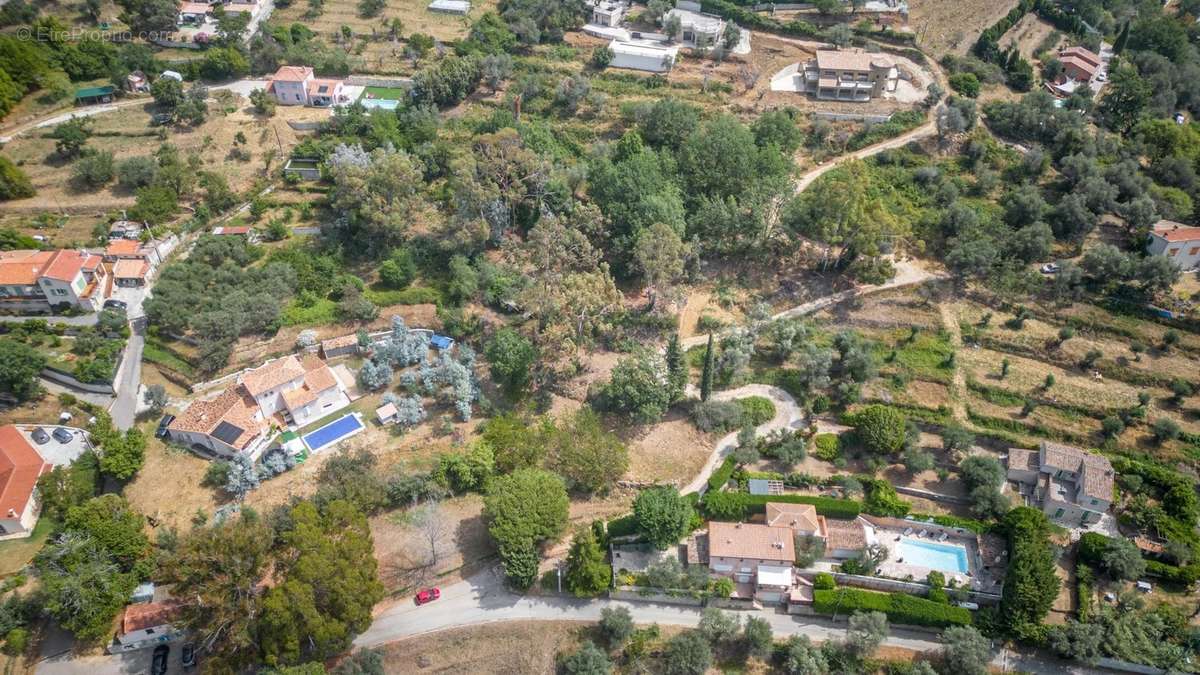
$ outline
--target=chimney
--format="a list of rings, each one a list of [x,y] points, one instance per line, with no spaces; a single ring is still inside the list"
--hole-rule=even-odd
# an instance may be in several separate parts
[[[10,508],[8,511],[8,515],[10,518],[14,518],[17,516],[16,511]]]

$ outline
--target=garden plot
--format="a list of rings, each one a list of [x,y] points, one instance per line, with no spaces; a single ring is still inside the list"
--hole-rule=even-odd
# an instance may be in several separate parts
[[[1035,360],[982,348],[978,349],[965,348],[959,354],[958,361],[959,367],[965,369],[969,379],[1022,396],[1034,395],[1039,398],[1054,399],[1068,405],[1097,410],[1109,410],[1132,407],[1138,405],[1137,394],[1143,389],[1117,381],[1095,378],[1089,375],[1080,374],[1077,370],[1067,370]],[[1010,363],[1009,373],[1002,380],[999,376],[1002,362],[1007,358]],[[1055,383],[1047,392],[1042,389],[1047,375],[1054,375]]]

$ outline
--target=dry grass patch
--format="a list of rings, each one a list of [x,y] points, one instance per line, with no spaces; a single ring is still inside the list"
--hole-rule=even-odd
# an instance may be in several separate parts
[[[996,22],[1017,4],[1017,0],[1002,0],[994,3],[984,0],[910,0],[909,27],[918,35],[918,45],[925,51],[939,57],[947,53],[965,54],[971,48],[981,32]]]
[[[355,35],[376,35],[386,37],[391,19],[399,19],[403,24],[402,35],[408,36],[414,33],[423,33],[442,41],[451,41],[464,38],[469,33],[470,25],[484,13],[496,10],[497,0],[472,0],[470,13],[465,16],[428,11],[429,0],[388,0],[386,8],[375,17],[365,18],[359,14],[359,0],[325,0],[323,11],[315,18],[308,18],[309,4],[303,0],[296,0],[290,7],[278,9],[272,15],[272,22],[278,24],[302,23],[325,38],[331,40],[339,36],[343,25],[350,27]]]
[[[311,117],[312,111],[293,112],[293,108],[280,108],[280,113],[270,118],[261,118],[242,108],[243,102],[235,103],[235,109],[226,115],[217,103],[210,103],[209,119],[197,128],[150,127],[152,105],[127,107],[113,112],[93,116],[93,135],[87,147],[112,152],[116,161],[151,154],[163,142],[174,144],[183,154],[198,152],[204,169],[215,171],[224,176],[234,191],[244,191],[264,175],[265,159],[273,154],[272,167],[278,166],[298,141],[297,133],[286,124],[287,119]],[[38,193],[30,198],[6,202],[0,209],[10,213],[33,213],[44,210],[83,214],[126,208],[134,203],[134,195],[113,183],[95,192],[79,192],[70,183],[71,163],[61,161],[54,153],[55,140],[42,137],[51,132],[53,127],[31,131],[15,139],[6,146],[6,155],[26,172]],[[230,151],[239,132],[246,137],[245,148],[252,158],[248,161],[230,159]]]
[[[483,502],[481,495],[467,495],[442,501],[430,506],[394,511],[372,517],[370,523],[381,578],[388,592],[393,594],[424,585],[453,583],[468,576],[491,558],[495,551],[482,516]]]
[[[1089,375],[1080,374],[1077,370],[1066,370],[1043,362],[981,348],[969,349],[960,350],[958,357],[958,367],[966,370],[968,377],[989,386],[998,387],[1022,396],[1034,394],[1041,398],[1052,398],[1069,405],[1095,409],[1127,408],[1137,405],[1137,394],[1144,389],[1113,380],[1098,380]],[[1003,359],[1008,359],[1010,365],[1009,374],[1002,380],[998,378]],[[1048,392],[1042,390],[1047,375],[1054,375],[1055,383]]]
[[[386,654],[384,661],[385,672],[397,675],[408,675],[414,673],[469,673],[473,675],[523,673],[552,673],[556,670],[555,659],[558,653],[573,651],[586,637],[588,626],[577,622],[516,622],[510,621],[448,630],[392,643],[384,647]]]
[[[1001,38],[1000,42],[1003,49],[1007,49],[1015,43],[1022,57],[1033,60],[1037,55],[1035,51],[1055,30],[1054,26],[1039,17],[1033,11],[1026,15]]]
[[[713,450],[717,437],[700,431],[692,423],[686,414],[676,408],[662,421],[644,428],[638,436],[628,441],[630,453],[630,462],[627,478],[639,481],[651,481],[683,485],[694,478],[704,465]]]
[[[201,486],[201,482],[210,462],[189,452],[170,448],[150,433],[146,450],[145,463],[132,482],[125,486],[124,494],[135,509],[153,519],[161,526],[174,527],[183,530],[187,529],[198,510],[203,510],[209,517],[228,498],[218,490]]]

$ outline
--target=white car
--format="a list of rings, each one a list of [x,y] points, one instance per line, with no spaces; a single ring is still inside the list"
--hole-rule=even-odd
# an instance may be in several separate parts
[[[1061,268],[1060,264],[1054,263],[1047,263],[1040,268],[1041,273],[1046,274],[1055,274],[1059,272]]]

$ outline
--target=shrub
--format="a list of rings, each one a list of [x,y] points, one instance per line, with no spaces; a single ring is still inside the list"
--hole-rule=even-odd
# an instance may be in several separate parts
[[[866,495],[863,506],[864,510],[873,515],[900,517],[907,515],[911,507],[909,503],[899,498],[891,484],[885,480],[877,479],[866,479],[862,481]]]
[[[89,189],[97,189],[112,181],[115,172],[113,154],[109,152],[100,151],[87,154],[76,161],[72,169],[72,180],[82,187]]]
[[[831,590],[837,587],[833,576],[828,573],[822,572],[816,574],[813,580],[813,587],[817,590]]]
[[[33,196],[35,192],[31,182],[26,174],[6,157],[0,157],[0,201],[25,198]]]
[[[890,621],[901,624],[936,627],[944,627],[954,625],[971,625],[972,619],[970,611],[960,607],[943,604],[903,593],[881,593],[844,587],[831,590],[815,589],[813,607],[818,614],[848,614],[875,611],[884,613]]]
[[[848,422],[855,427],[855,432],[861,442],[869,449],[876,453],[885,455],[897,452],[903,447],[906,435],[907,420],[902,412],[890,406],[875,404],[866,407],[849,417]]]
[[[737,402],[729,401],[715,401],[711,400],[698,402],[692,407],[691,416],[694,425],[703,432],[723,432],[739,427],[743,414],[743,409]]]
[[[831,462],[837,459],[840,455],[840,438],[837,434],[829,433],[817,434],[814,438],[814,456],[822,460]]]
[[[771,400],[760,396],[745,397],[736,401],[741,411],[741,426],[758,426],[767,422],[775,417],[775,407]]]
[[[849,520],[856,518],[862,512],[862,506],[857,501],[815,496],[790,494],[784,495],[753,495],[742,492],[723,492],[711,491],[704,496],[705,513],[718,520],[713,508],[722,513],[732,514],[730,520],[744,519],[752,514],[764,513],[767,502],[806,504],[813,505],[818,514],[830,518]]]

